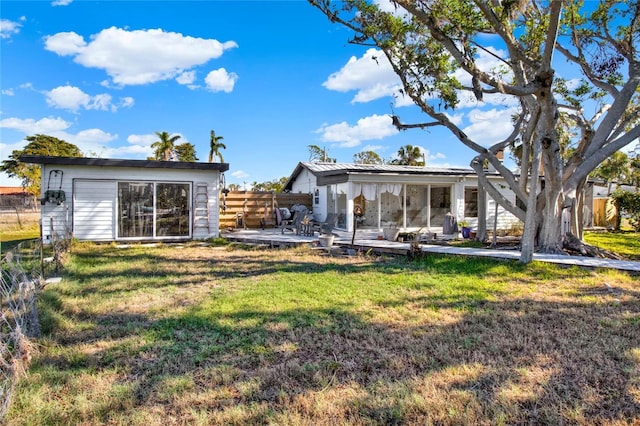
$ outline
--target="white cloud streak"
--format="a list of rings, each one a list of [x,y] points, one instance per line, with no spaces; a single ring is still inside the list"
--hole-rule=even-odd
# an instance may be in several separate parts
[[[218,58],[227,50],[238,47],[234,40],[222,43],[214,39],[196,38],[173,32],[167,32],[160,29],[138,30],[130,31],[115,27],[111,27],[91,36],[90,41],[86,42],[83,37],[74,32],[61,32],[45,38],[45,48],[62,56],[73,56],[75,62],[86,67],[102,69],[110,76],[114,84],[122,86],[129,85],[142,85],[170,79],[177,78],[197,66],[202,65],[212,59]]]
[[[321,140],[334,143],[341,147],[355,147],[368,140],[376,140],[399,133],[393,125],[390,117],[385,115],[375,115],[359,119],[356,124],[352,126],[345,122],[328,125],[324,125],[315,132],[321,134]]]
[[[352,100],[352,103],[365,103],[370,101],[388,96],[397,96],[402,86],[400,80],[394,72],[386,57],[380,50],[370,48],[359,58],[352,56],[344,66],[338,71],[330,75],[323,85],[326,89],[342,92],[356,91],[356,94]]]
[[[78,109],[111,111],[114,112],[121,108],[128,108],[134,105],[134,99],[130,97],[122,97],[118,103],[114,103],[112,96],[106,93],[90,96],[77,87],[67,85],[57,87],[45,93],[46,100],[48,105],[55,108],[68,110],[74,112],[78,112]]]
[[[0,19],[0,39],[6,39],[10,38],[14,35],[19,33],[22,26],[21,22],[17,22],[6,19]],[[20,19],[24,21],[24,17]]]

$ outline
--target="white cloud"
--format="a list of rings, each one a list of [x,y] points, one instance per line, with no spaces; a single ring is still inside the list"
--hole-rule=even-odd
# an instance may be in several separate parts
[[[102,110],[115,112],[121,107],[127,108],[133,106],[134,102],[133,98],[129,97],[123,97],[118,104],[113,103],[112,96],[106,93],[93,96],[87,94],[77,87],[67,85],[57,87],[45,93],[46,99],[49,106],[60,109],[64,109],[76,112],[81,108],[89,110]]]
[[[222,43],[214,39],[196,38],[173,32],[166,32],[161,29],[139,30],[130,31],[112,26],[92,36],[88,45],[81,36],[72,32],[54,34],[46,38],[45,48],[60,55],[74,55],[74,61],[86,67],[104,69],[116,85],[141,85],[174,78],[181,75],[192,68],[203,64],[222,55],[224,51],[239,46],[233,41]]]
[[[360,145],[362,141],[379,139],[396,134],[398,131],[393,125],[390,117],[386,115],[380,116],[375,114],[371,116],[359,119],[355,125],[351,126],[345,122],[329,125],[324,125],[315,132],[320,133],[323,141],[336,143],[341,147],[354,147]]]
[[[373,145],[369,144],[364,146],[363,146],[361,150],[364,151],[375,151],[373,152],[383,151],[387,149],[388,147],[380,145]]]
[[[250,175],[242,170],[238,170],[231,173],[231,176],[238,179],[241,179],[249,177]]]
[[[133,134],[128,136],[127,141],[128,142],[133,145],[144,146],[149,146],[157,140],[157,136],[154,134],[149,134],[139,135]]]
[[[1,91],[1,94],[7,96],[14,96],[15,94],[14,89],[10,88],[6,89],[2,89]]]
[[[37,134],[50,134],[62,131],[70,127],[72,124],[60,118],[44,118],[37,121],[33,119],[21,119],[12,117],[0,120],[0,128],[6,128],[16,130],[28,135]]]
[[[135,102],[133,97],[123,97],[121,98],[120,99],[120,107],[125,108],[129,108],[133,106]]]
[[[430,150],[419,147],[421,148],[421,152],[424,154],[428,165],[430,160],[435,160],[448,158],[444,154],[439,152],[433,153],[432,154]]]
[[[378,5],[379,7],[382,11],[394,14],[398,13],[398,11],[404,11],[404,9],[403,9],[399,6],[394,5],[391,1],[387,0],[374,0],[373,3]]]
[[[402,86],[400,80],[394,72],[385,55],[379,50],[372,48],[366,51],[360,58],[352,57],[349,60],[340,70],[330,75],[323,85],[327,89],[341,92],[358,91],[352,100],[352,103],[364,103],[387,96],[392,96],[397,95]],[[398,98],[400,102],[406,99]],[[408,104],[412,104],[409,98]]]
[[[113,135],[102,130],[93,128],[94,129],[83,130],[74,135],[70,135],[70,140],[67,140],[79,146],[87,146],[93,144],[107,143],[115,139],[118,135]]]
[[[238,75],[232,72],[228,73],[225,68],[220,68],[220,69],[209,72],[205,79],[206,84],[208,89],[214,92],[223,91],[229,93],[233,90],[235,83],[238,79]]]
[[[445,113],[445,114],[450,121],[454,124],[458,126],[462,124],[464,119],[464,114],[461,114],[461,113],[450,115],[452,114]]]
[[[17,22],[6,19],[0,19],[0,39],[5,39],[9,38],[13,35],[18,34],[22,25],[20,22]],[[20,19],[24,22],[24,17]]]
[[[76,87],[66,85],[68,86],[59,86],[45,93],[47,104],[55,108],[70,110],[76,112],[81,107],[88,109],[88,107],[91,97],[85,93],[80,89]]]
[[[482,145],[489,146],[505,139],[513,130],[513,125],[511,121],[511,117],[516,111],[515,109],[499,110],[498,109],[484,110],[475,109],[468,114],[468,118],[471,124],[462,129],[471,139]]]
[[[72,3],[74,1],[72,0],[55,0],[53,1],[52,1],[51,5],[55,7],[56,6],[66,6]]]
[[[13,117],[0,120],[0,128],[5,128],[15,130],[27,135],[44,134],[52,136],[76,145],[85,154],[99,153],[103,152],[107,149],[104,145],[117,139],[117,135],[111,134],[100,129],[86,129],[76,133],[72,133],[68,131],[72,124],[60,118],[45,118],[37,120],[31,118],[23,119]],[[11,151],[5,151],[5,147],[11,146],[14,149],[22,149],[27,144],[26,139],[11,145],[1,144],[2,153]]]
[[[63,32],[50,36],[45,37],[45,49],[56,53],[62,56],[71,56],[83,52],[87,47],[87,45],[81,36],[74,32]]]
[[[176,80],[179,84],[184,85],[188,85],[192,84],[195,80],[195,71],[188,71],[182,73],[176,77]]]
[[[111,95],[107,94],[98,94],[92,98],[90,103],[87,107],[87,109],[105,110],[104,111],[111,109],[109,108],[115,109],[115,105],[112,105],[112,99]]]

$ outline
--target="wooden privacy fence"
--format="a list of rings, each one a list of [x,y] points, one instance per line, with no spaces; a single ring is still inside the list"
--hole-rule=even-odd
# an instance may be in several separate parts
[[[302,204],[311,210],[312,204],[312,198],[311,194],[303,194],[281,193],[254,191],[231,191],[225,196],[220,194],[220,206],[226,205],[226,209],[221,209],[220,216],[220,228],[223,229],[231,227],[235,228],[238,224],[243,225],[238,219],[242,218],[247,228],[259,228],[261,225],[261,220],[265,218],[265,210],[266,212],[267,226],[275,226],[274,208],[279,207],[284,207],[289,208],[296,204]]]

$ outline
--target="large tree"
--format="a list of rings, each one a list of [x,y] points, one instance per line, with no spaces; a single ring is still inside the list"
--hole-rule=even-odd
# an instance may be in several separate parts
[[[208,163],[212,163],[215,157],[218,157],[221,163],[224,162],[223,157],[220,151],[222,149],[226,149],[226,145],[224,143],[220,142],[223,138],[223,136],[216,136],[215,130],[211,130],[210,135],[210,147]]]
[[[169,161],[174,153],[175,142],[182,137],[179,135],[175,135],[171,136],[167,131],[160,132],[154,132],[158,138],[158,140],[152,143],[151,146],[154,150],[154,159],[157,160]]]
[[[578,1],[395,0],[396,11],[387,12],[375,4],[359,0],[349,0],[339,3],[328,0],[308,0],[332,20],[354,30],[354,43],[378,46],[402,82],[404,92],[432,121],[421,123],[403,124],[399,117],[392,117],[398,129],[443,125],[465,145],[478,153],[471,163],[478,176],[480,184],[493,199],[524,222],[521,262],[530,262],[535,248],[547,252],[560,252],[565,238],[561,230],[563,211],[570,211],[572,232],[580,236],[581,193],[589,173],[608,157],[640,136],[638,108],[640,73],[638,50],[640,35],[639,0],[586,2]],[[462,130],[446,111],[457,107],[462,96],[475,98],[477,102],[495,101],[498,95],[506,101],[501,105],[518,105],[517,111],[511,115],[513,130],[509,136],[486,147]],[[486,160],[491,163],[504,179],[519,202],[504,197],[498,187],[488,180],[483,166]],[[506,148],[518,152],[521,172],[515,174],[500,162],[496,154]],[[556,63],[562,63],[566,80],[560,79],[555,70]],[[487,57],[496,59],[492,67],[487,67]],[[571,154],[563,157],[570,150],[562,143],[571,141]],[[544,185],[540,185],[539,176],[543,170]]]
[[[19,160],[20,156],[25,155],[57,156],[62,157],[83,157],[83,154],[77,146],[55,137],[41,134],[25,137],[25,139],[29,143],[21,150],[14,150],[8,157],[8,159],[3,161],[0,167],[0,171],[5,172],[10,177],[14,177],[20,179],[25,190],[37,198],[40,194],[40,185],[41,169],[39,165],[29,164],[24,163]]]

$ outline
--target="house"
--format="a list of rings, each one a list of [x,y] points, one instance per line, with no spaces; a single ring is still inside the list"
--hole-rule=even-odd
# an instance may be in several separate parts
[[[103,241],[142,241],[204,239],[218,236],[219,210],[219,196],[221,176],[230,166],[226,163],[172,162],[162,161],[39,156],[25,155],[20,157],[21,162],[41,165],[41,212],[43,241],[50,242],[55,238],[70,236],[80,240]]]
[[[33,204],[33,197],[21,187],[7,186],[0,186],[0,210],[9,208],[14,209],[16,208],[23,209],[36,207]]]
[[[451,212],[459,222],[464,220],[473,228],[477,227],[479,203],[483,199],[478,197],[478,180],[472,168],[453,168],[337,163],[321,163],[299,162],[285,185],[285,190],[295,193],[312,193],[312,208],[315,219],[321,220],[329,213],[335,213],[339,216],[337,227],[347,231],[354,231],[354,206],[359,206],[363,216],[356,218],[358,229],[381,229],[394,223],[406,230],[428,230],[434,232],[442,232],[446,214]],[[486,209],[487,229],[492,229],[496,217],[498,229],[508,229],[520,223],[516,217],[499,206],[487,195]],[[504,185],[498,185],[504,179],[496,173],[489,173],[489,179],[497,181],[498,187],[505,197],[515,202],[515,195]]]

